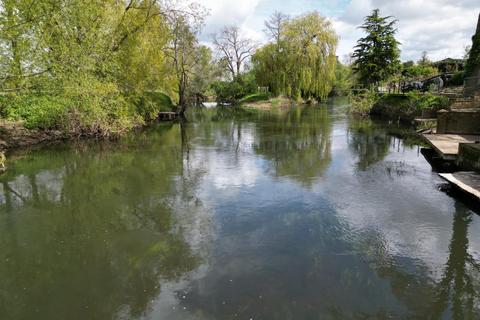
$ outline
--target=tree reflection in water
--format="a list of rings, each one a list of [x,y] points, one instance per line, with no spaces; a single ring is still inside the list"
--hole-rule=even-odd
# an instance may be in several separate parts
[[[275,114],[270,114],[262,119],[262,123],[257,127],[254,148],[255,152],[273,162],[272,168],[274,176],[291,178],[306,186],[311,186],[317,178],[323,175],[331,162],[331,143],[332,121],[325,106],[318,107],[301,107]]]
[[[188,123],[163,125],[125,139],[119,143],[57,148],[20,156],[0,179],[0,319],[17,319],[206,319],[266,318],[279,319],[318,318],[322,316],[330,319],[361,318],[479,319],[479,268],[467,233],[475,213],[437,190],[429,168],[404,140],[395,138],[386,127],[367,120],[332,118],[332,110],[319,106],[261,113],[250,110],[218,108],[195,112]],[[451,240],[449,232],[450,212],[454,213]],[[441,255],[450,242],[448,254]],[[431,247],[438,251],[429,256]]]
[[[195,207],[195,211],[201,212],[200,204],[191,197],[191,190],[195,188],[194,180],[198,172],[184,173],[184,157],[179,124],[133,138],[114,145],[79,146],[75,149],[43,151],[17,159],[9,172],[0,179],[0,314],[2,319],[91,319],[138,318],[148,312],[150,303],[160,294],[162,281],[178,279],[199,265],[201,257],[193,251],[186,240],[173,204],[180,201],[187,207]],[[190,181],[179,185],[175,182],[179,176]]]
[[[476,261],[469,251],[468,228],[474,214],[472,211],[462,207],[458,208],[453,219],[452,236],[449,247],[449,254],[441,280],[435,289],[437,293],[431,314],[433,319],[438,319],[445,317],[456,319],[480,319],[480,263]]]

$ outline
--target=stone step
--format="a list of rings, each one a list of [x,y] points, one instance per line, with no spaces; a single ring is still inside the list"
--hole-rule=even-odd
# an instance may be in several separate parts
[[[451,108],[452,110],[457,109],[480,109],[480,100],[478,101],[477,101],[473,99],[458,99],[454,101],[454,102],[451,106]]]

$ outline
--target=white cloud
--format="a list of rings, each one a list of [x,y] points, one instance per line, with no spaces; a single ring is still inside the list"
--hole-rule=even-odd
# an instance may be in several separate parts
[[[216,32],[226,25],[243,25],[247,18],[254,16],[256,8],[260,0],[225,1],[207,0],[200,0],[199,3],[209,10],[209,15],[206,20],[206,25],[202,35],[202,40],[206,41],[210,40],[211,34]]]
[[[361,33],[356,27],[362,23],[363,17],[375,8],[379,8],[382,14],[394,16],[398,21],[398,38],[401,43],[402,55],[403,60],[417,60],[423,51],[428,51],[431,59],[436,60],[448,57],[463,57],[465,46],[469,45],[471,37],[475,31],[476,23],[480,9],[480,1],[424,0],[383,1],[379,0],[352,0],[342,16],[334,22],[341,39],[339,53],[347,53],[346,49],[351,51]]]
[[[364,0],[301,0],[297,1],[281,0],[251,0],[233,1],[199,0],[198,2],[210,10],[210,15],[207,19],[206,26],[201,38],[202,42],[210,42],[210,35],[224,26],[234,24],[240,26],[243,34],[259,42],[266,41],[263,31],[263,22],[272,13],[277,10],[295,16],[306,12],[315,10],[331,19],[340,38],[338,53],[340,57],[351,52],[357,40],[362,36],[362,32],[357,27],[362,23],[364,16],[368,14],[375,8],[379,8],[382,14],[394,16],[398,21],[398,38],[401,43],[402,60],[417,60],[421,55],[422,51],[427,51],[431,59],[437,60],[447,57],[463,57],[465,46],[469,45],[476,26],[477,17],[480,11],[480,0],[474,0]]]

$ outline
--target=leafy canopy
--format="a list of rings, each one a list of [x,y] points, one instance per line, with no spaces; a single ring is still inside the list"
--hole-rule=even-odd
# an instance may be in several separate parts
[[[379,9],[374,9],[371,15],[365,17],[364,24],[359,27],[364,30],[366,36],[358,40],[353,56],[355,60],[354,63],[354,71],[358,74],[360,82],[365,85],[376,84],[387,79],[391,76],[397,73],[400,69],[400,51],[398,47],[400,43],[395,38],[396,30],[395,26],[397,21],[389,16],[381,17]]]
[[[291,19],[276,13],[268,24],[270,28],[266,30],[274,33],[273,42],[266,45],[257,50],[252,59],[254,70],[257,80],[261,86],[269,87],[273,94],[283,94],[296,99],[308,99],[312,98],[321,100],[326,98],[332,89],[333,82],[335,78],[336,52],[338,38],[330,22],[317,12],[313,12]]]

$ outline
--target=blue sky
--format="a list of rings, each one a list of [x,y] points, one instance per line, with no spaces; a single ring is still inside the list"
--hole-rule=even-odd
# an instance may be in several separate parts
[[[398,27],[398,38],[402,45],[402,60],[418,60],[421,55],[422,51],[427,51],[431,60],[438,60],[447,57],[460,57],[464,55],[465,47],[470,44],[480,10],[480,0],[332,0],[301,0],[297,1],[279,0],[236,0],[232,1],[218,0],[196,0],[210,11],[201,39],[207,45],[211,40],[211,34],[218,30],[224,25],[238,25],[244,35],[262,44],[266,39],[263,30],[263,22],[276,10],[292,16],[296,16],[311,11],[317,11],[331,20],[340,39],[337,55],[342,58],[352,52],[357,39],[363,35],[356,27],[361,24],[363,17],[369,13],[375,8],[379,8],[383,14],[395,16],[399,20]]]

